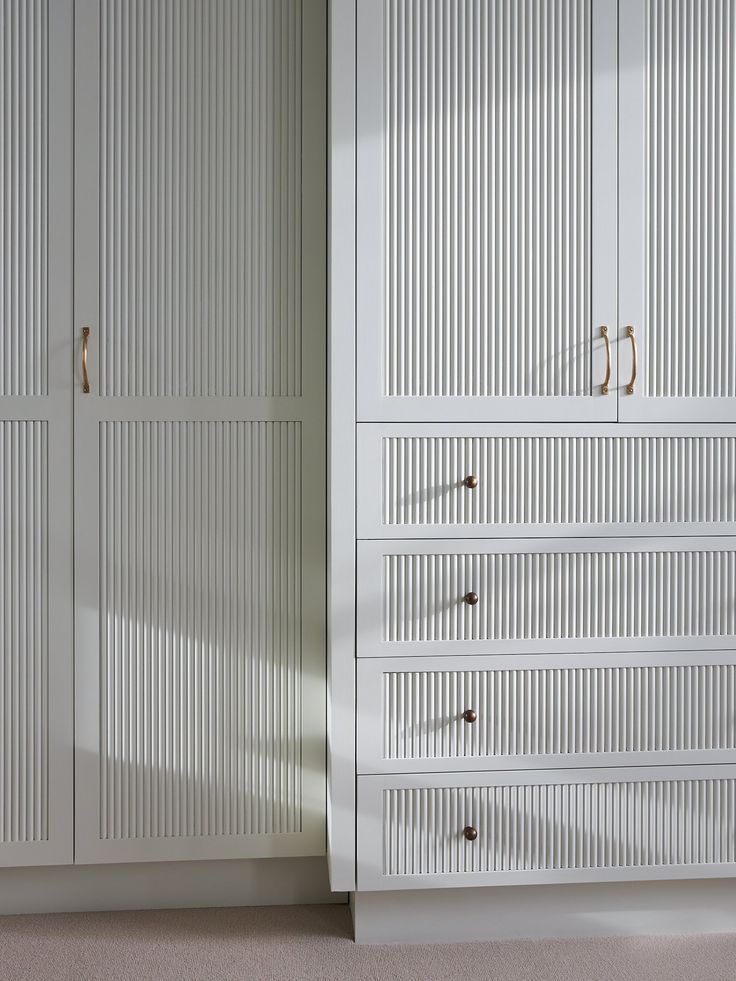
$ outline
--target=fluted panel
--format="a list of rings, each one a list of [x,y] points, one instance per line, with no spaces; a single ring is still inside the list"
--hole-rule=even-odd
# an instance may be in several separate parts
[[[301,583],[301,424],[297,422],[109,422],[100,424],[100,812],[100,838],[113,839],[297,833],[302,827],[301,726]]]
[[[300,396],[302,389],[301,312],[301,0],[155,0],[105,0],[101,3],[100,206],[100,393],[109,396]]]
[[[0,843],[38,842],[48,840],[48,696],[49,590],[48,581],[48,495],[47,422],[38,422],[0,421]]]
[[[490,0],[383,0],[385,20],[385,324],[384,393],[389,396],[550,396],[590,394],[591,385],[591,0]]]
[[[680,638],[736,637],[736,551],[724,547],[711,551],[623,551],[589,552],[582,551],[481,554],[392,554],[384,556],[384,594],[383,639],[390,642],[490,640]],[[470,590],[478,594],[479,602],[473,607],[462,601]]]
[[[47,394],[48,340],[48,19],[47,0],[0,0],[0,186],[2,193],[0,204],[0,396],[34,396]]]
[[[643,436],[611,437],[430,437],[392,437],[383,439],[383,523],[389,525],[480,524],[590,524],[723,523],[736,521],[736,437]],[[478,485],[472,492],[461,483],[469,473],[478,477]]]
[[[736,185],[735,115],[736,111],[736,16],[731,0],[646,0],[646,43],[647,47],[645,172],[646,176],[645,310],[647,346],[644,379],[648,396],[732,397],[736,396],[736,254],[734,204]]]
[[[732,863],[736,860],[736,840],[733,835],[736,800],[736,779],[665,779],[616,782],[575,782],[546,785],[535,784],[384,790],[384,819],[383,874],[388,876],[436,874],[459,872],[502,872],[532,870],[655,868],[667,866]],[[461,834],[465,825],[476,826],[479,838],[470,843]]]
[[[693,665],[492,670],[482,671],[414,671],[390,672],[383,674],[383,758],[393,760],[548,755],[661,753],[736,749],[736,665],[699,663]],[[477,720],[468,725],[461,715],[468,708],[476,710]]]

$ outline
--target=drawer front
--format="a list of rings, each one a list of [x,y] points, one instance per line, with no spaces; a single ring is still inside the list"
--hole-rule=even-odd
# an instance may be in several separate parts
[[[363,776],[358,779],[358,889],[378,889],[717,876],[736,874],[736,766],[699,766],[485,773],[471,775]],[[465,828],[475,830],[474,840],[469,840]]]
[[[733,647],[736,640],[736,538],[680,538],[676,539],[518,540],[473,543],[471,552],[463,541],[360,542],[358,552],[358,655],[387,656],[412,654],[627,651]]]
[[[688,652],[644,655],[531,655],[525,658],[481,657],[411,659],[410,668],[404,659],[363,659],[359,664],[358,765],[360,773],[436,771],[461,766],[463,770],[565,766],[608,766],[710,762],[736,762],[736,653]]]
[[[733,534],[736,530],[736,427],[726,427],[715,437],[712,427],[652,427],[644,436],[637,427],[602,426],[592,435],[581,426],[499,426],[461,427],[360,425],[359,430],[359,538],[491,536],[522,534],[553,535],[584,531],[594,535]]]

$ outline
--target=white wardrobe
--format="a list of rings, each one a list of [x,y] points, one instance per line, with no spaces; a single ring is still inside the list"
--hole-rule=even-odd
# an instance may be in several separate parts
[[[324,677],[326,7],[317,0],[0,0],[0,735],[0,866],[325,854]]]
[[[344,4],[334,27],[346,31],[331,63],[354,98],[333,109],[334,124],[354,133],[352,185],[333,179],[332,193],[348,210],[332,223],[334,269],[343,277],[333,288],[333,389],[356,406],[346,421],[334,403],[331,418],[341,458],[332,462],[332,655],[331,673],[340,706],[354,696],[339,658],[355,657],[355,800],[341,759],[333,762],[337,797],[355,812],[354,849],[333,830],[333,856],[347,881],[353,859],[357,893],[379,890],[733,876],[736,868],[736,10],[728,0],[359,0]],[[354,455],[356,522],[349,527],[339,487],[348,446]],[[354,587],[355,644],[351,646],[340,608]]]

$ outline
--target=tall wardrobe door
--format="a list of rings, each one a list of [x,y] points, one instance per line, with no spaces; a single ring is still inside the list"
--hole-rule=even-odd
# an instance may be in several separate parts
[[[72,401],[68,352],[71,327],[72,183],[72,0],[0,0],[0,738],[0,866],[70,863],[73,857],[72,817],[73,741],[72,663],[72,448],[71,435]]]
[[[610,345],[616,318],[616,0],[358,0],[357,60],[357,329],[359,356],[358,413],[360,421],[616,420],[615,361]]]
[[[89,392],[79,371],[75,391],[77,800],[77,861],[128,861],[324,853],[325,844],[324,519],[325,405],[325,0],[224,0],[214,3],[173,0],[78,0],[76,22],[76,324],[80,360],[86,343]]]
[[[732,421],[736,419],[736,20],[733,0],[621,0],[620,162],[621,298],[618,335],[621,419],[634,421],[651,419]]]

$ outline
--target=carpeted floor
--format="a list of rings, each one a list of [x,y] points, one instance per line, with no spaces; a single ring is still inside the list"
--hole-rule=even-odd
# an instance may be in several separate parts
[[[457,946],[371,947],[352,944],[348,907],[306,906],[229,909],[17,916],[0,918],[0,981],[191,981],[375,981],[426,981],[458,979],[509,981],[734,981],[736,977],[736,937],[727,934],[693,937],[541,941],[513,941]]]

